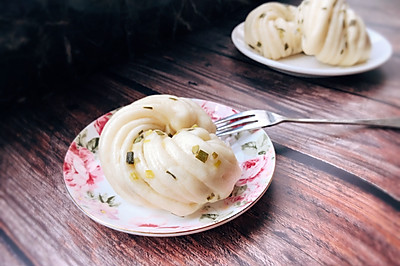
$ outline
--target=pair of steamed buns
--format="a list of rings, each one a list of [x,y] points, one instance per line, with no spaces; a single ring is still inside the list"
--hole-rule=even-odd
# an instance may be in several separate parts
[[[272,2],[261,5],[249,13],[245,21],[244,29],[245,37],[245,42],[253,49],[263,56],[267,58],[275,60],[303,52],[307,55],[315,56],[318,61],[326,64],[342,66],[351,66],[360,63],[365,62],[369,57],[371,49],[371,43],[364,24],[362,20],[348,5],[345,0],[304,0],[298,7]]]

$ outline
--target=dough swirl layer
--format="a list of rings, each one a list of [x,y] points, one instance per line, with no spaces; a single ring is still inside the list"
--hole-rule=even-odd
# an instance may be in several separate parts
[[[107,123],[102,132],[99,145],[99,153],[102,168],[107,179],[115,191],[123,198],[133,204],[139,204],[166,210],[180,216],[184,216],[192,213],[208,202],[213,202],[228,197],[241,174],[239,166],[232,149],[215,135],[215,126],[209,117],[201,107],[189,99],[166,95],[155,95],[146,97],[118,110]]]
[[[249,13],[245,21],[244,29],[245,37],[245,42],[253,49],[265,57],[276,60],[285,57],[302,52],[301,51],[301,37],[296,20],[297,8],[293,6],[272,2],[261,5]]]
[[[302,34],[302,39],[301,43],[304,53],[308,55],[315,55],[319,61],[327,64],[345,66],[351,66],[365,61],[369,58],[371,47],[370,40],[363,21],[348,5],[345,0],[304,0],[298,8],[298,19]]]

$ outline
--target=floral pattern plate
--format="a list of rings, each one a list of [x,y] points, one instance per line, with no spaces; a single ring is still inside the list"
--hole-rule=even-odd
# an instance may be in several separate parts
[[[211,229],[221,225],[237,217],[245,212],[259,200],[269,187],[275,167],[275,151],[270,139],[263,130],[247,131],[223,138],[232,148],[242,168],[242,175],[236,184],[231,196],[226,199],[206,205],[195,213],[184,217],[180,217],[163,210],[152,209],[129,204],[116,194],[102,172],[97,153],[98,149],[99,136],[105,124],[115,111],[102,116],[83,129],[71,144],[66,154],[63,166],[64,180],[68,191],[74,203],[88,216],[95,221],[112,229],[137,235],[152,236],[174,236],[191,234]],[[237,112],[236,110],[224,105],[208,101],[193,99],[207,112],[214,121]]]

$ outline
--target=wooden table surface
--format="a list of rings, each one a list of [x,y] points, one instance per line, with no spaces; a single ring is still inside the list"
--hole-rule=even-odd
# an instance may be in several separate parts
[[[247,212],[230,222],[209,231],[178,237],[149,237],[132,235],[110,229],[91,220],[75,206],[66,190],[62,169],[65,154],[71,142],[84,127],[104,113],[148,95],[159,94],[171,94],[214,101],[242,110],[257,108],[270,110],[285,115],[297,117],[355,117],[359,118],[400,116],[400,4],[393,0],[371,1],[349,0],[350,5],[363,17],[368,27],[381,33],[392,44],[393,54],[389,61],[377,69],[357,75],[326,78],[301,78],[279,73],[244,56],[233,45],[230,38],[231,30],[245,18],[246,13],[225,20],[215,26],[179,38],[174,43],[139,56],[128,63],[110,68],[67,90],[51,94],[36,103],[21,104],[3,113],[0,126],[0,265],[81,265],[180,264],[245,265],[286,264],[379,265],[400,265],[400,130],[388,129],[374,129],[357,126],[283,124],[265,129],[274,144],[276,152],[276,167],[272,183],[264,196]]]

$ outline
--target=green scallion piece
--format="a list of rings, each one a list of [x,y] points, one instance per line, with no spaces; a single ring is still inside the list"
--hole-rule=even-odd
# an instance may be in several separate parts
[[[149,179],[151,179],[155,177],[155,175],[153,171],[151,170],[145,170],[145,177]]]
[[[126,163],[130,164],[134,164],[134,152],[130,151],[131,152],[127,152],[126,161]]]
[[[196,158],[202,162],[205,163],[207,161],[208,157],[208,153],[202,150],[199,150],[197,154],[196,153]]]
[[[140,135],[137,137],[135,139],[133,143],[136,144],[134,143],[138,143],[142,140],[143,140],[144,137],[142,133],[141,135]]]
[[[170,175],[176,180],[177,179],[176,176],[169,171],[166,171],[166,173]]]
[[[150,106],[143,106],[144,109],[148,109],[152,110],[154,108]]]
[[[212,192],[207,198],[208,201],[212,200],[215,196],[214,192],[213,194]]]
[[[199,145],[194,145],[192,148],[192,152],[193,154],[197,154],[198,153],[200,149],[199,150]]]
[[[156,133],[161,136],[161,135],[165,135],[165,133],[160,130],[155,130]]]

